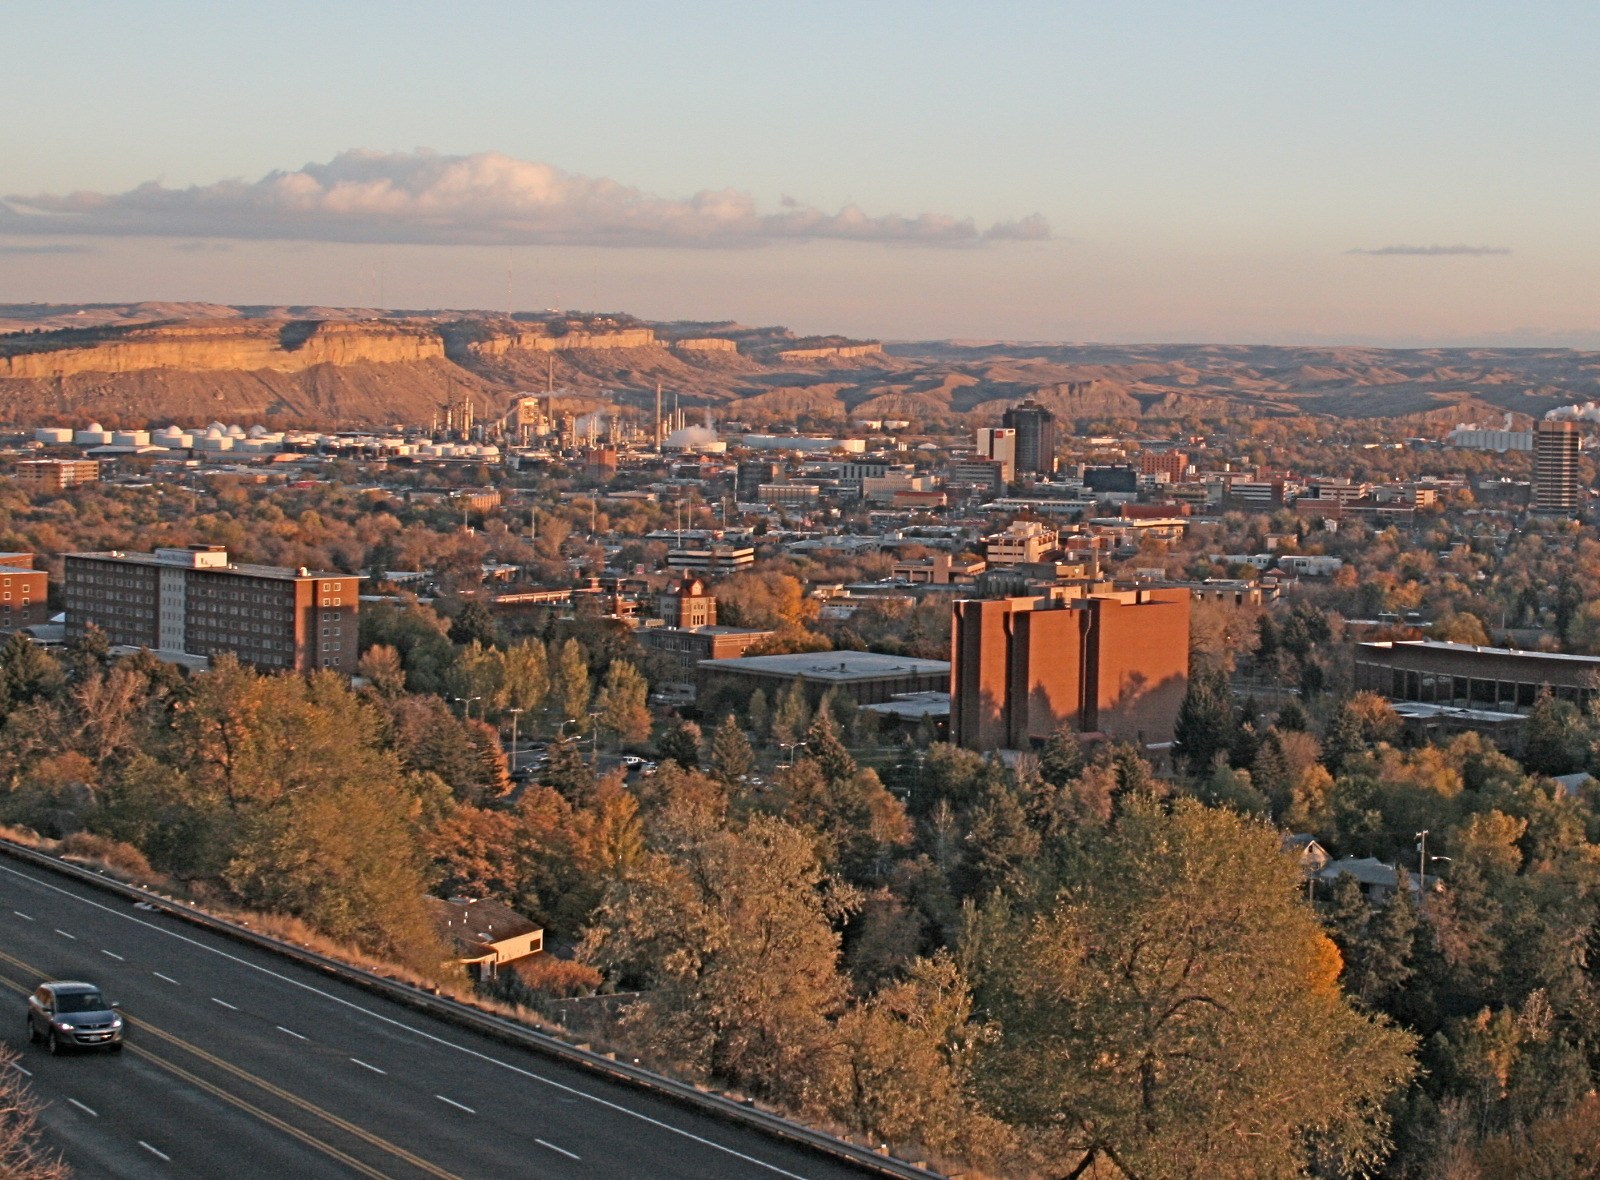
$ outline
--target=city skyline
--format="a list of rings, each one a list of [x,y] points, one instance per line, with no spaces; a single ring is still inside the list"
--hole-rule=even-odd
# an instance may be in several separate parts
[[[1600,346],[1600,309],[1591,278],[1600,248],[1585,201],[1599,175],[1585,136],[1597,84],[1588,75],[1600,14],[1580,4],[1478,5],[1470,13],[1430,4],[1135,6],[812,6],[805,23],[719,5],[626,6],[600,14],[467,4],[445,25],[426,7],[285,5],[273,20],[175,1],[146,7],[20,5],[8,13],[17,45],[13,117],[0,132],[0,299],[11,301],[181,300],[403,307],[619,309],[655,318],[736,319],[876,337],[1330,344]]]

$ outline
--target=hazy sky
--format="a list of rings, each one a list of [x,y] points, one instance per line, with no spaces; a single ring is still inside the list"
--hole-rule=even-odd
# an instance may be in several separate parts
[[[621,309],[654,318],[729,318],[892,338],[941,336],[1120,341],[1600,343],[1600,5],[1589,2],[1125,2],[756,4],[293,2],[249,4],[8,0],[0,149],[0,301],[197,299],[237,302],[499,307],[513,306]]]

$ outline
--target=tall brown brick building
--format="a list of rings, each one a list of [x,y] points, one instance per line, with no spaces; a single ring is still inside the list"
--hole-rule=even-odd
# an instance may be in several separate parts
[[[8,633],[28,627],[48,622],[49,612],[47,600],[48,576],[46,572],[32,569],[32,553],[0,553],[0,633]]]
[[[972,750],[1029,749],[1063,726],[1085,734],[1096,733],[1146,746],[1170,743],[1187,683],[1189,644],[1189,595],[1181,588],[1102,593],[1080,599],[959,600],[954,607],[951,724],[952,742]]]
[[[149,649],[161,655],[207,657],[231,651],[242,662],[266,670],[309,672],[322,667],[353,675],[358,657],[359,576],[354,575],[232,563],[222,546],[194,546],[184,549],[159,549],[152,553],[69,553],[65,558],[66,633],[69,639],[82,636],[91,624],[104,632],[114,646]]]

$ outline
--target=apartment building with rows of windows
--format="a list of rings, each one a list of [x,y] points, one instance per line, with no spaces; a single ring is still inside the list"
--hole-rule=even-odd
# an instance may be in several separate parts
[[[0,633],[8,633],[28,627],[48,622],[49,612],[47,600],[48,573],[33,569],[33,555],[29,553],[0,553]]]
[[[348,675],[356,672],[360,576],[231,562],[222,546],[192,546],[144,553],[109,552],[66,554],[64,588],[67,638],[82,636],[91,625],[105,633],[114,648],[145,648],[163,657],[207,660],[223,652],[233,653],[240,661],[266,671],[331,669]]]

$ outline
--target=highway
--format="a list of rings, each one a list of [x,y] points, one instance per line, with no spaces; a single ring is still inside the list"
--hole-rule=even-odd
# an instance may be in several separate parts
[[[28,864],[0,855],[0,1014],[0,1025],[42,1103],[44,1133],[81,1178],[212,1177],[312,1180],[319,1177],[458,1178],[682,1177],[690,1180],[860,1177],[860,1171],[557,1061],[454,1026],[272,955]],[[52,1057],[26,1040],[25,994],[48,978],[89,980],[120,1004],[129,1024],[125,1052]]]

